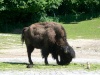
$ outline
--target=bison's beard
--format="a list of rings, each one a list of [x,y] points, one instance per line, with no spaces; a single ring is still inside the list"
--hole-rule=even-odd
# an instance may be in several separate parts
[[[67,50],[66,47],[64,51],[64,48],[59,47],[61,46],[55,45],[56,46],[52,47],[53,50],[51,52],[53,58],[56,59],[58,56],[58,61],[60,62],[56,64],[61,65],[67,65],[71,63],[69,62],[71,62],[74,57],[75,59],[75,53],[74,49],[70,46],[68,46]],[[65,52],[65,50],[66,50],[66,51]]]

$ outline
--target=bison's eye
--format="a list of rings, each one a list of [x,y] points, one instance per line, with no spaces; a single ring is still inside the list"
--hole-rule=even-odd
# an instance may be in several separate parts
[[[64,52],[67,53],[68,53],[69,47],[67,46],[63,46]]]

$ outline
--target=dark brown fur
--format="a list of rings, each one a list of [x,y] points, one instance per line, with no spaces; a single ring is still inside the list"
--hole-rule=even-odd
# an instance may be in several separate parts
[[[25,39],[25,43],[27,48],[28,56],[30,64],[29,66],[28,64],[28,67],[32,67],[30,65],[34,64],[33,63],[31,59],[31,54],[34,49],[34,48],[38,48],[41,49],[42,57],[45,58],[45,64],[48,64],[47,58],[50,52],[55,60],[56,58],[57,64],[63,65],[65,64],[69,64],[71,62],[72,58],[76,57],[75,56],[75,53],[73,49],[69,45],[67,42],[66,37],[66,33],[64,29],[60,24],[53,22],[39,22],[41,23],[36,23],[29,26],[30,27],[25,27],[22,32],[22,41],[23,43]],[[60,56],[60,61],[58,60],[58,56]]]

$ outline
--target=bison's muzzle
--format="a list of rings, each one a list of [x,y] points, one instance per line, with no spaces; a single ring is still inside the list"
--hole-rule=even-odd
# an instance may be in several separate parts
[[[62,49],[63,50],[60,56],[60,65],[67,65],[71,62],[74,57],[75,59],[75,52],[71,46],[66,46],[62,47]]]

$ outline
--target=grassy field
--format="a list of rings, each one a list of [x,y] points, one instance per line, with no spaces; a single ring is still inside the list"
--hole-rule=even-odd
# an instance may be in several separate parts
[[[73,23],[67,24],[62,23],[67,32],[68,39],[100,39],[100,18],[97,18],[92,20],[82,21],[77,23]],[[0,33],[0,49],[8,49],[22,47],[22,46],[21,39],[20,41],[21,35],[19,34],[8,34]],[[54,69],[61,68],[71,70],[73,70],[73,68],[76,69],[86,69],[86,65],[85,67],[83,66],[81,65],[83,64],[71,63],[70,65],[66,66],[54,66],[52,65],[48,66],[36,64],[34,67],[36,69],[40,69],[47,68],[51,69],[54,68],[52,69],[56,68]],[[11,63],[0,63],[0,70],[13,70],[13,69],[17,70],[15,69],[19,70],[19,68],[22,69],[26,69],[25,66],[26,68],[26,64],[19,64],[13,63],[15,64]],[[91,70],[100,70],[100,64],[92,64],[90,71]]]
[[[0,49],[3,49],[14,48],[18,47],[22,45],[21,42],[21,35],[19,34],[6,34],[0,33]]]
[[[87,65],[85,63],[81,64],[83,63],[71,63],[70,65],[66,65],[64,66],[49,64],[51,65],[46,65],[38,63],[34,65],[33,68],[30,69],[40,69],[38,70],[48,69],[52,70],[56,69],[54,70],[58,69],[62,69],[66,70],[64,69],[69,70],[86,70],[91,71],[96,70],[100,70],[100,64],[91,64],[91,65],[90,69],[87,69]],[[1,71],[8,70],[21,70],[19,71],[24,70],[30,70],[26,68],[26,64],[25,63],[21,63],[17,64],[19,63],[15,63],[3,62],[5,63],[0,63],[0,69]]]
[[[100,18],[97,18],[95,19],[83,21],[76,23],[75,22],[73,23],[67,24],[61,23],[66,30],[68,39],[100,39]],[[0,49],[14,48],[18,47],[22,45],[21,42],[20,37],[21,39],[21,35],[19,34],[6,34],[0,33]]]
[[[68,24],[63,24],[63,25],[67,32],[68,39],[80,39],[78,38],[83,39],[100,39],[100,18],[95,18],[97,19],[88,20],[75,23],[77,22],[75,22]]]

